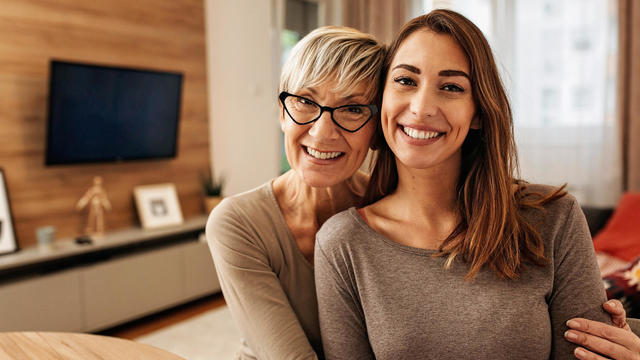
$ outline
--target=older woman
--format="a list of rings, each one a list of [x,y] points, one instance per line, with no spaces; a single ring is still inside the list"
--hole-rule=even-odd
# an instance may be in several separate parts
[[[358,203],[364,191],[366,176],[358,172],[368,151],[377,122],[374,118],[377,112],[378,81],[386,49],[371,36],[349,28],[325,27],[311,32],[294,47],[283,69],[280,84],[280,122],[285,139],[285,151],[292,170],[253,190],[224,200],[212,213],[206,228],[207,237],[227,304],[244,337],[242,348],[238,354],[239,359],[314,359],[322,356],[313,273],[313,255],[316,231],[329,217]]]
[[[560,189],[530,184],[514,178],[517,164],[510,107],[488,44],[480,30],[463,16],[449,10],[437,10],[408,22],[392,44],[385,63],[381,126],[386,143],[380,141],[380,153],[367,190],[364,209],[352,208],[329,219],[317,234],[315,261],[320,324],[326,359],[503,359],[563,359],[573,357],[574,346],[564,339],[567,320],[578,316],[610,324],[609,317],[602,309],[605,296],[585,219],[575,199]]]

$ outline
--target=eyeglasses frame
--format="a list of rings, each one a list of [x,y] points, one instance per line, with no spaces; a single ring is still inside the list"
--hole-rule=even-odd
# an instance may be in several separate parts
[[[312,100],[305,97],[289,93],[283,90],[279,95],[279,99],[282,104],[284,109],[292,120],[299,125],[305,125],[310,124],[318,120],[326,110],[330,113],[330,117],[333,123],[343,130],[351,133],[355,133],[363,127],[376,115],[378,111],[378,107],[374,104],[350,104],[334,107],[323,106]],[[359,106],[369,108],[371,112],[369,118],[358,127],[354,130],[347,129],[342,126],[334,119],[333,114],[334,111],[339,109],[353,106]],[[319,107],[321,111],[317,117],[312,120],[303,123],[296,121],[287,108],[285,104],[285,99],[288,97],[294,97],[298,98],[303,99],[312,103]]]

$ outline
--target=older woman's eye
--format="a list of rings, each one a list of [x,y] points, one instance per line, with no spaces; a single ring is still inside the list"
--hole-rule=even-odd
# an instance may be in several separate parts
[[[416,84],[414,80],[408,77],[396,77],[398,78],[394,78],[393,81],[402,85],[409,86],[416,86]]]
[[[459,86],[452,84],[447,84],[442,87],[442,91],[443,90],[451,92],[464,92],[464,89]]]
[[[311,109],[316,107],[317,105],[312,101],[308,99],[300,97],[295,97],[294,100],[294,104],[293,104],[296,108],[300,109],[304,108],[305,109]]]
[[[312,105],[313,103],[309,100],[305,98],[298,97],[296,99],[299,104],[306,105]]]
[[[363,110],[361,106],[350,106],[343,109],[347,112],[354,114],[362,114],[363,112]]]

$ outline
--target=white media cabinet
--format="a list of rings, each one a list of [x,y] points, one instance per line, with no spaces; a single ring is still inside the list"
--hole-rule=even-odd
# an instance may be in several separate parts
[[[15,253],[0,256],[0,331],[45,331],[96,332],[221,290],[207,243],[199,240],[199,235],[204,232],[206,216],[188,220],[180,226],[155,230],[131,229],[108,234],[90,244],[77,244],[73,239],[57,241],[50,247],[33,247],[23,249]]]

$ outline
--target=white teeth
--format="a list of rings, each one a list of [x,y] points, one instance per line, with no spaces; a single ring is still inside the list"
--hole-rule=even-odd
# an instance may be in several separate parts
[[[404,126],[403,129],[404,133],[413,138],[418,139],[428,139],[433,138],[438,136],[439,134],[438,132],[428,131],[424,131],[411,128]]]
[[[343,153],[339,152],[321,152],[312,148],[308,147],[306,147],[307,153],[315,158],[324,160],[325,159],[332,159],[337,157]]]

